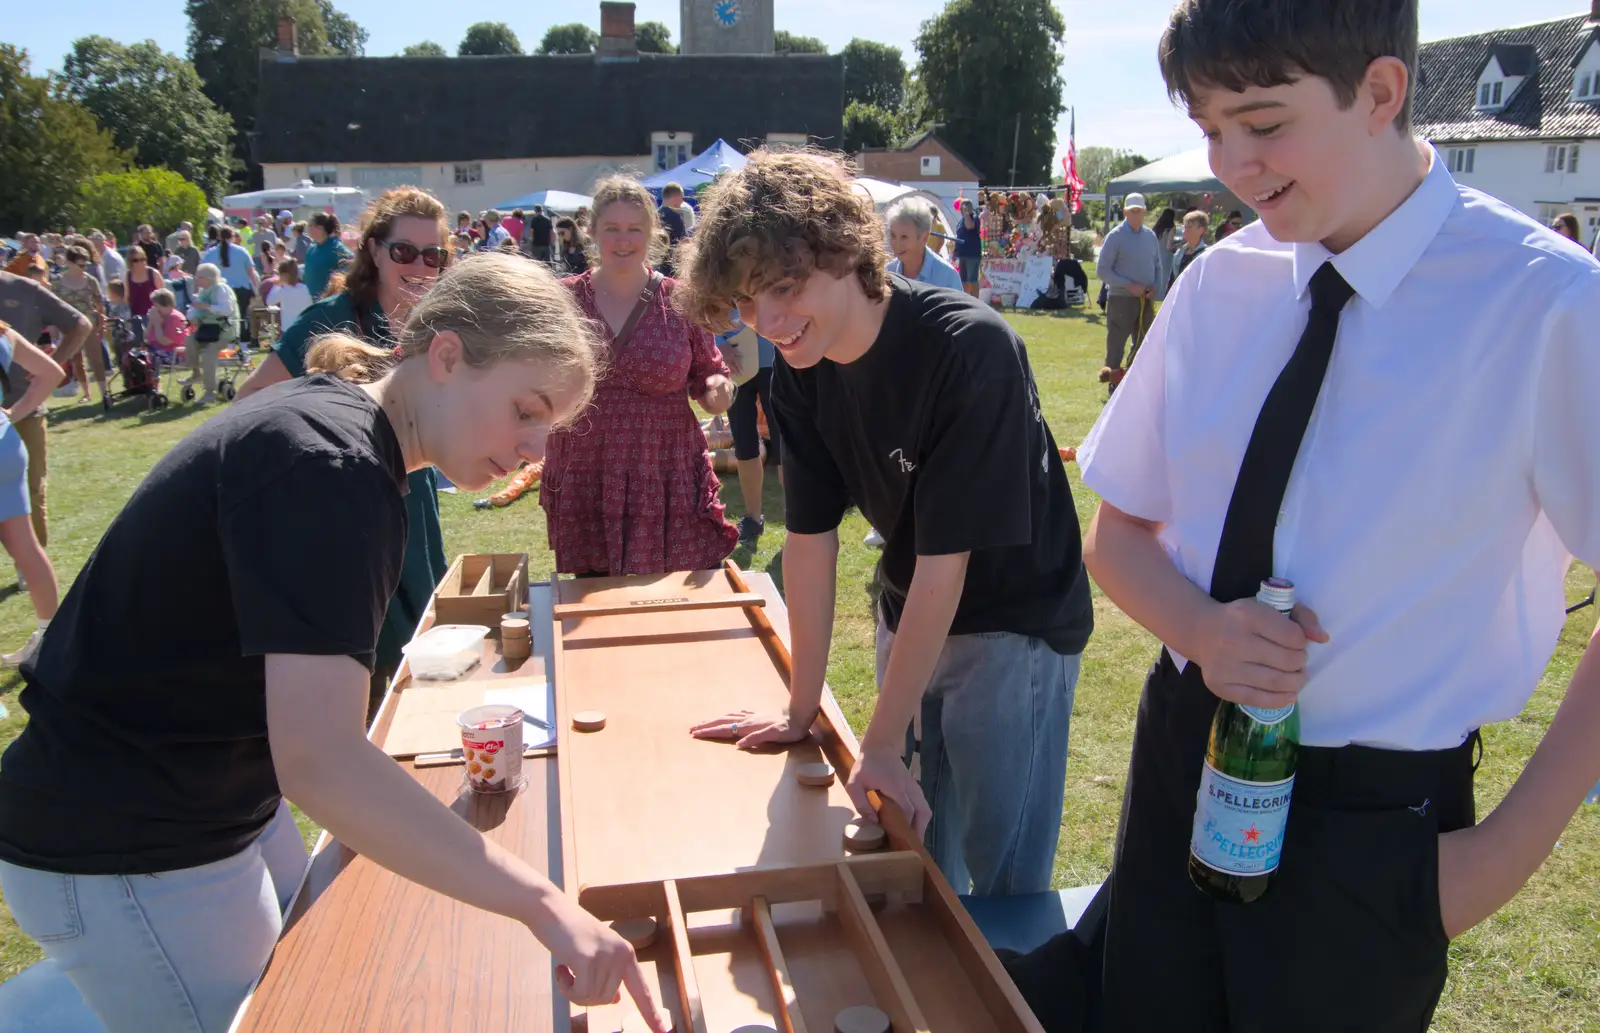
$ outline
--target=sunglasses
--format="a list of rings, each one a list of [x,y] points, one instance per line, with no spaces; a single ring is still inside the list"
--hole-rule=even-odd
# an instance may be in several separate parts
[[[420,248],[408,242],[400,241],[384,243],[390,259],[398,264],[407,265],[414,264],[420,257],[426,267],[436,269],[443,268],[449,264],[452,254],[444,247],[434,246]]]

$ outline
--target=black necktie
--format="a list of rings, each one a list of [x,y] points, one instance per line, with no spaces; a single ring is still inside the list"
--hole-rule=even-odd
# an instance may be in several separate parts
[[[1310,281],[1311,313],[1296,349],[1275,382],[1260,411],[1240,467],[1221,534],[1211,582],[1211,597],[1224,603],[1257,595],[1261,581],[1273,576],[1273,544],[1278,515],[1297,454],[1322,385],[1336,337],[1340,312],[1355,292],[1329,260],[1318,269]]]

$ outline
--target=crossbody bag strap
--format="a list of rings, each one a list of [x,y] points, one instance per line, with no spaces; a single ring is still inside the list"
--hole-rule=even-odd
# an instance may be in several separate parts
[[[613,349],[619,350],[625,347],[645,313],[655,300],[662,278],[659,272],[652,270],[650,278],[644,290],[626,322],[614,338]]]

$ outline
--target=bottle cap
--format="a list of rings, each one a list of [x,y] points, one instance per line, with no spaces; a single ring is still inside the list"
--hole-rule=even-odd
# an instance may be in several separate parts
[[[1278,578],[1270,578],[1263,581],[1257,596],[1257,600],[1285,614],[1292,610],[1295,604],[1295,595],[1294,584],[1286,579]]]

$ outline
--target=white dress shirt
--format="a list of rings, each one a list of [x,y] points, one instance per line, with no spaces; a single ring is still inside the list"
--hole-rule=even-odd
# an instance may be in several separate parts
[[[1600,566],[1600,439],[1593,418],[1600,401],[1600,265],[1583,249],[1483,193],[1457,185],[1430,147],[1431,169],[1414,194],[1361,241],[1335,257],[1319,244],[1280,244],[1257,222],[1213,246],[1175,284],[1135,363],[1078,452],[1083,482],[1118,509],[1164,525],[1159,539],[1179,571],[1208,591],[1226,509],[1260,407],[1307,324],[1311,275],[1329,258],[1357,293],[1343,311],[1330,365],[1287,489],[1274,542],[1274,573],[1296,582],[1297,598],[1315,610],[1331,642],[1309,647],[1307,684],[1300,698],[1302,742],[1317,746],[1363,745],[1414,750],[1456,747],[1475,727],[1516,716],[1537,686],[1564,623],[1564,580],[1572,556]]]

